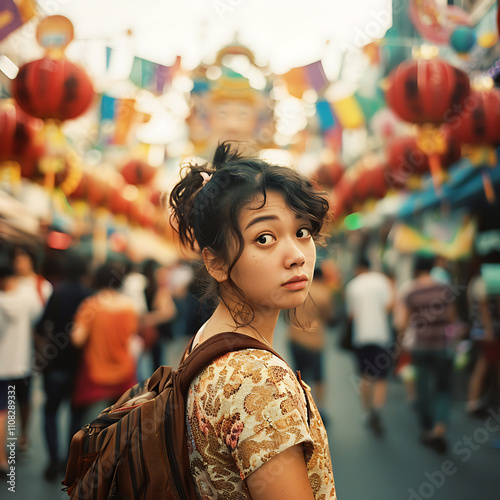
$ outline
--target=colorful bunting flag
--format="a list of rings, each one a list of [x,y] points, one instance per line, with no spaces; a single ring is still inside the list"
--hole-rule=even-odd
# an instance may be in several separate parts
[[[375,114],[375,113],[386,106],[385,100],[381,94],[376,94],[375,97],[367,97],[363,95],[359,92],[355,93],[355,97],[365,117],[369,121]]]
[[[108,120],[112,121],[114,119],[115,109],[115,104],[116,98],[103,94],[101,102],[101,122]]]
[[[111,60],[112,50],[114,50],[110,47],[106,47],[106,69],[109,69]]]
[[[304,70],[306,75],[306,78],[311,87],[318,92],[324,89],[325,86],[329,83],[327,78],[321,61],[317,61],[308,65],[304,66]]]
[[[106,137],[105,142],[117,145],[122,145],[126,144],[129,132],[136,116],[135,105],[135,99],[119,99],[103,94],[101,102],[101,112],[100,123],[101,127],[105,123],[113,123],[112,127],[106,127],[107,133],[103,133]]]
[[[0,0],[0,40],[5,39],[8,35],[21,26],[35,15],[35,5],[33,0]]]
[[[359,128],[365,124],[365,120],[362,109],[354,96],[354,95],[335,101],[331,103],[335,114],[342,128],[351,129]]]
[[[323,99],[319,99],[316,103],[316,109],[320,127],[322,133],[332,128],[334,128],[337,122],[334,115],[333,110],[330,104],[327,100]]]
[[[328,81],[321,61],[318,61],[302,67],[294,68],[283,75],[289,94],[295,97],[301,99],[305,91],[309,89],[313,89],[320,93],[328,83]]]
[[[134,60],[129,78],[136,86],[146,89],[156,94],[162,94],[166,86],[171,84],[174,74],[178,71],[180,64],[180,58],[178,57],[175,63],[170,67],[158,64],[135,56]]]

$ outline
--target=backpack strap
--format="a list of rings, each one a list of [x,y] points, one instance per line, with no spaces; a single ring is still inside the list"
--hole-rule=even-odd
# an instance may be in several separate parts
[[[227,353],[252,348],[268,351],[275,355],[286,363],[280,355],[269,346],[258,340],[243,334],[231,332],[226,332],[215,335],[199,344],[181,363],[176,371],[172,372],[173,394],[174,398],[171,404],[172,412],[170,413],[172,420],[170,424],[169,431],[173,441],[173,449],[177,458],[182,479],[182,485],[186,491],[195,491],[193,478],[190,472],[190,464],[186,436],[186,419],[185,410],[189,386],[194,377],[206,366],[219,357]],[[309,403],[306,395],[304,394],[306,402],[308,422],[310,412]],[[195,492],[193,496],[188,498],[195,498]]]
[[[180,386],[183,394],[185,395],[193,378],[207,365],[215,359],[229,352],[237,351],[251,348],[263,350],[270,352],[286,363],[286,362],[274,349],[255,338],[243,334],[231,332],[225,332],[213,336],[198,345],[182,362],[177,371],[180,378]],[[191,347],[192,340],[189,345]]]

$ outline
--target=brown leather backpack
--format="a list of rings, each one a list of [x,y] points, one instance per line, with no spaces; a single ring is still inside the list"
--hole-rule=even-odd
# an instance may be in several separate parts
[[[210,362],[228,352],[251,348],[267,350],[281,358],[276,352],[258,340],[245,335],[233,333],[221,333],[205,341],[188,355],[192,341],[187,348],[182,362],[177,370],[162,365],[148,380],[131,388],[113,405],[102,411],[96,419],[82,428],[72,439],[65,478],[62,482],[70,498],[83,500],[128,499],[156,500],[161,499],[189,500],[197,498],[195,486],[190,473],[186,433],[185,401],[191,380]]]

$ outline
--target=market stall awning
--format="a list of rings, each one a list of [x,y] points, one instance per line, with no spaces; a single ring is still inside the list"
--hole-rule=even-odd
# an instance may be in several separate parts
[[[433,186],[430,178],[424,183],[425,187],[423,190],[409,195],[398,211],[398,218],[407,218],[422,212],[422,211],[439,206],[445,203],[450,208],[457,208],[467,206],[480,205],[488,203],[485,196],[482,177],[481,170],[475,167],[466,159],[463,159],[448,171],[449,177],[445,183],[437,191]],[[495,168],[488,168],[488,173],[495,191],[496,198],[500,200],[500,169],[498,163]]]

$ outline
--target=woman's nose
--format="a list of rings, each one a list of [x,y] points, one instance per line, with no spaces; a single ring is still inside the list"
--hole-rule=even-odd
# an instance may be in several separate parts
[[[296,243],[289,242],[291,243],[287,247],[285,259],[285,267],[290,268],[293,266],[301,267],[305,262],[305,255]]]

